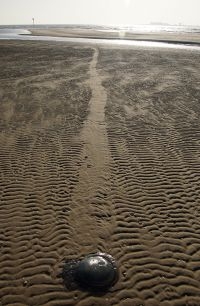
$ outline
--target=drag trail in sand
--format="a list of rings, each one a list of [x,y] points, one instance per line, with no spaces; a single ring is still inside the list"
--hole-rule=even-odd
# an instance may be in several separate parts
[[[104,229],[100,228],[100,234],[98,222],[95,217],[95,214],[108,214],[111,208],[103,206],[101,199],[105,197],[109,190],[109,181],[110,173],[109,169],[110,159],[105,118],[105,109],[107,98],[106,92],[102,84],[102,80],[96,69],[99,51],[95,47],[93,58],[90,64],[89,71],[90,77],[86,84],[92,89],[92,96],[89,105],[89,114],[83,126],[80,136],[83,143],[82,158],[82,163],[79,172],[79,180],[73,193],[72,199],[74,204],[70,214],[70,220],[72,231],[71,241],[75,244],[80,253],[85,254],[99,250],[105,251],[101,244],[98,246],[98,240],[99,234],[103,235],[104,230],[106,236],[106,222],[104,225]],[[109,222],[109,227],[113,226]]]

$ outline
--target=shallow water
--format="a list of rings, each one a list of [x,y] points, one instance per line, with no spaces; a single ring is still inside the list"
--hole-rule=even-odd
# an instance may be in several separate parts
[[[94,44],[102,45],[103,44],[114,45],[133,46],[137,46],[155,48],[160,48],[181,49],[185,49],[200,50],[199,46],[193,45],[188,45],[181,43],[173,43],[153,41],[143,41],[120,39],[103,39],[87,38],[71,37],[73,38],[65,37],[43,36],[37,36],[31,35],[31,32],[29,30],[21,28],[1,28],[0,26],[0,40],[4,39],[8,40],[9,39],[26,40],[49,41],[63,41],[75,43]]]
[[[138,41],[134,40],[112,39],[108,39],[80,38],[59,37],[47,36],[37,36],[31,35],[30,36],[31,32],[25,29],[16,29],[4,28],[0,28],[0,40],[4,39],[5,40],[20,40],[53,41],[63,41],[75,43],[94,44],[103,45],[101,44],[113,45],[136,46],[140,47],[161,48],[183,49],[196,50],[200,50],[200,47],[195,45],[188,45],[181,43],[173,43],[153,41]]]

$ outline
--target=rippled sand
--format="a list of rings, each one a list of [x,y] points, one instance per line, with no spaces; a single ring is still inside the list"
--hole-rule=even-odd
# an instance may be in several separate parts
[[[6,42],[0,41],[1,80],[0,85],[0,249],[0,305],[35,305],[122,306],[144,306],[200,305],[200,122],[200,51],[155,48],[85,45],[50,42]],[[65,288],[59,276],[64,259],[74,259],[98,251],[110,253],[118,263],[120,271],[120,281],[103,296]]]

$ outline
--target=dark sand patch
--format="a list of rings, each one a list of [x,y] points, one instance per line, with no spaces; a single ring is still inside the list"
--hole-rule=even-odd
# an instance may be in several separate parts
[[[1,66],[0,103],[0,234],[1,251],[0,272],[0,293],[1,305],[71,305],[86,306],[116,305],[125,306],[144,305],[149,306],[200,305],[200,236],[200,127],[199,123],[200,109],[200,53],[196,51],[157,49],[109,47],[93,48],[64,43],[26,42],[0,42]],[[91,252],[109,252],[116,260],[120,268],[120,280],[105,296],[93,296],[86,292],[67,290],[57,276],[63,259],[74,259]]]

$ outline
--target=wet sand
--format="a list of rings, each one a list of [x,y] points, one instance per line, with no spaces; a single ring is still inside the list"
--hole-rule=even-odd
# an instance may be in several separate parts
[[[108,39],[136,40],[137,41],[148,41],[169,42],[187,44],[193,44],[200,45],[200,35],[197,33],[186,33],[154,32],[146,33],[120,30],[118,31],[114,31],[110,30],[104,31],[92,29],[70,28],[46,28],[30,28],[32,35],[41,36],[69,37],[80,38]]]
[[[0,271],[0,305],[27,305],[32,306],[41,305],[60,306],[64,305],[93,306],[109,305],[130,306],[167,306],[200,305],[200,126],[199,122],[200,110],[200,51],[135,47],[80,45],[61,42],[0,41],[1,80],[0,89],[0,243],[1,250]],[[64,259],[74,259],[98,251],[110,253],[118,263],[120,271],[120,281],[103,296],[65,288],[59,276]]]

